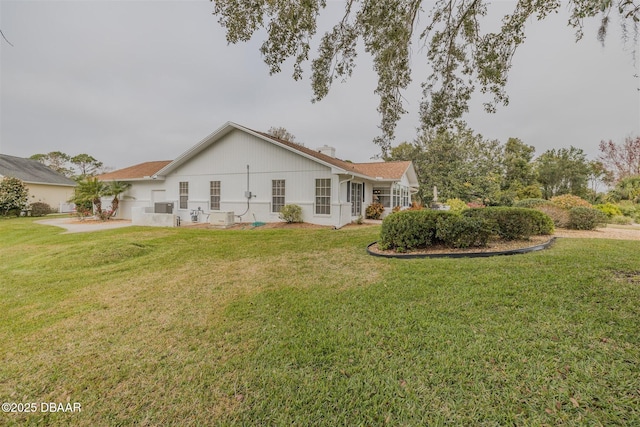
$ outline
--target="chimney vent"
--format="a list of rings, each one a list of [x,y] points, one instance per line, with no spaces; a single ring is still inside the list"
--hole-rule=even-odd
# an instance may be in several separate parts
[[[327,145],[325,145],[317,149],[318,152],[325,155],[335,158],[335,148]]]

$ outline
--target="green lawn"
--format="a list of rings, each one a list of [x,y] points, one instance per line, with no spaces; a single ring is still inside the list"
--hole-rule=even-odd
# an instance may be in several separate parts
[[[30,218],[0,220],[0,401],[38,404],[35,414],[0,413],[0,425],[362,425],[589,425],[640,425],[640,241],[560,239],[548,250],[518,256],[472,259],[398,260],[370,257],[365,245],[377,239],[377,227],[348,227],[342,230],[206,230],[133,227],[93,233],[61,234],[61,229],[34,224]],[[81,413],[41,412],[41,402],[81,403]]]

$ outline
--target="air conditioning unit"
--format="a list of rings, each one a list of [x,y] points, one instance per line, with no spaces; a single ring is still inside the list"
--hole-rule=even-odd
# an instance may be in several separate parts
[[[174,203],[172,202],[156,202],[154,205],[154,213],[163,213],[172,214],[173,212],[173,207]]]
[[[230,227],[234,225],[235,216],[233,211],[229,212],[221,211],[212,211],[209,216],[209,223],[213,226],[224,228]]]

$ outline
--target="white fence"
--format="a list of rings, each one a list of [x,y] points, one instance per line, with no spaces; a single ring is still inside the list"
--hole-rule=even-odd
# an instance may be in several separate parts
[[[75,211],[75,204],[71,203],[66,203],[60,202],[58,212],[61,213],[70,213]]]

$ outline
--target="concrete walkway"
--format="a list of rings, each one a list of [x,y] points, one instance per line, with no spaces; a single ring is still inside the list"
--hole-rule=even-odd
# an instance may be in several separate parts
[[[35,223],[43,225],[51,225],[66,229],[66,230],[63,234],[71,233],[90,232],[132,226],[131,221],[127,220],[114,220],[104,221],[88,220],[80,221],[74,218],[55,218],[53,219],[46,219],[35,221]]]

